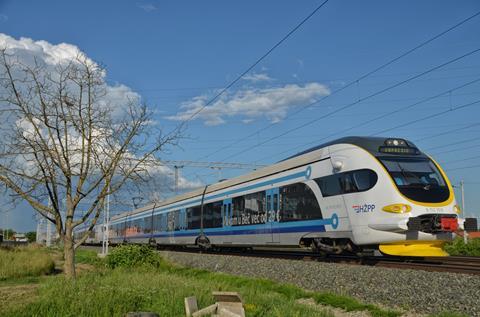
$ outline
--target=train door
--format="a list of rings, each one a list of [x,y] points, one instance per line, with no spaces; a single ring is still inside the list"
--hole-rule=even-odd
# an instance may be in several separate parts
[[[344,195],[340,195],[341,189],[341,185],[338,178],[332,176],[341,172],[335,169],[335,167],[344,165],[345,157],[333,154],[332,155],[329,163],[327,160],[319,162],[318,169],[321,174],[329,177],[324,178],[324,191],[320,188],[323,197],[320,201],[320,205],[322,212],[323,219],[328,220],[328,224],[325,226],[325,230],[329,232],[337,232],[339,237],[343,237],[345,232],[350,232],[351,230],[350,222],[344,198]]]
[[[278,221],[279,219],[279,188],[274,188],[266,191],[266,203],[267,225],[271,232],[271,243],[278,243],[280,242]]]
[[[223,199],[222,212],[223,226],[225,234],[223,237],[223,243],[232,243],[231,227],[232,225],[232,200],[231,198],[229,199]]]

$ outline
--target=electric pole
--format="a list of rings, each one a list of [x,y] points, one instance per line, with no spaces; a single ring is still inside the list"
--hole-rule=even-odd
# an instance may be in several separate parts
[[[465,208],[465,204],[464,187],[464,181],[462,180],[460,181],[461,199],[463,215],[463,218],[466,218],[467,216],[466,210]],[[468,241],[468,234],[466,230],[464,230],[464,243],[466,244]]]

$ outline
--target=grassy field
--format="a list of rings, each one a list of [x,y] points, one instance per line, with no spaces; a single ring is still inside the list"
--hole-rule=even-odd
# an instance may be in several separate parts
[[[9,249],[0,249],[0,281],[5,281],[11,279],[16,279],[26,277],[32,277],[47,274],[53,272],[54,268],[54,262],[52,256],[44,249],[34,246],[27,246],[25,247],[20,247]]]
[[[401,316],[399,312],[360,302],[352,298],[328,293],[309,292],[292,285],[282,284],[266,280],[241,277],[175,266],[163,260],[154,252],[124,249],[106,260],[100,260],[93,251],[79,250],[76,258],[80,273],[75,281],[66,281],[61,274],[18,285],[11,285],[10,290],[25,295],[14,305],[0,306],[0,316],[123,316],[130,311],[153,311],[163,316],[184,316],[183,298],[196,295],[200,308],[213,304],[212,291],[238,291],[244,299],[247,316],[334,316],[339,308],[345,311],[366,311],[372,316]],[[132,254],[147,254],[138,258],[136,263],[128,260]],[[442,316],[460,316],[452,314],[443,314]],[[0,296],[2,288],[0,282]]]

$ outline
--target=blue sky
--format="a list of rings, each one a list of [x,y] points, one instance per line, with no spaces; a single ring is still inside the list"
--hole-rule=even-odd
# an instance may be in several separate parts
[[[190,122],[180,148],[173,149],[163,157],[167,160],[193,160],[269,164],[321,142],[345,135],[368,135],[480,99],[480,81],[380,120],[365,124],[368,120],[449,90],[480,78],[480,53],[474,54],[401,86],[357,104],[346,110],[270,141],[266,141],[336,109],[480,47],[480,17],[475,18],[451,32],[375,74],[297,114],[291,115],[300,107],[337,89],[480,10],[480,3],[475,1],[347,1],[330,0],[316,15],[209,109]],[[317,6],[319,1],[81,1],[2,1],[0,5],[0,32],[17,39],[24,37],[37,41],[44,40],[54,45],[66,43],[76,46],[88,56],[106,67],[111,85],[124,84],[139,94],[155,110],[156,116],[166,131],[173,129],[183,117],[236,77]],[[430,119],[394,129],[383,134],[408,138],[443,164],[453,184],[465,180],[467,212],[480,216],[480,167],[464,168],[480,164],[480,103]],[[34,229],[34,223],[26,205],[13,211],[8,224],[20,230]],[[189,180],[210,183],[216,181],[218,172],[208,169],[183,168],[182,174]],[[241,170],[222,170],[222,177],[231,177],[246,172]],[[271,127],[255,134],[259,130],[272,123]]]

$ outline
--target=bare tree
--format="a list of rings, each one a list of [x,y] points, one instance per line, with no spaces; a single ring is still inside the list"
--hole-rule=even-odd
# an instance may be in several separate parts
[[[25,200],[40,214],[53,223],[64,246],[64,271],[67,277],[75,277],[74,251],[87,239],[88,232],[93,229],[101,213],[105,198],[131,183],[146,180],[157,162],[156,155],[178,140],[178,133],[165,135],[153,128],[147,107],[135,99],[127,101],[108,102],[104,69],[81,54],[74,59],[53,68],[38,60],[27,65],[9,53],[6,47],[0,51],[0,117],[2,121],[0,144],[0,181],[13,193],[15,198]],[[74,229],[82,225],[89,228],[82,237],[74,239]]]

